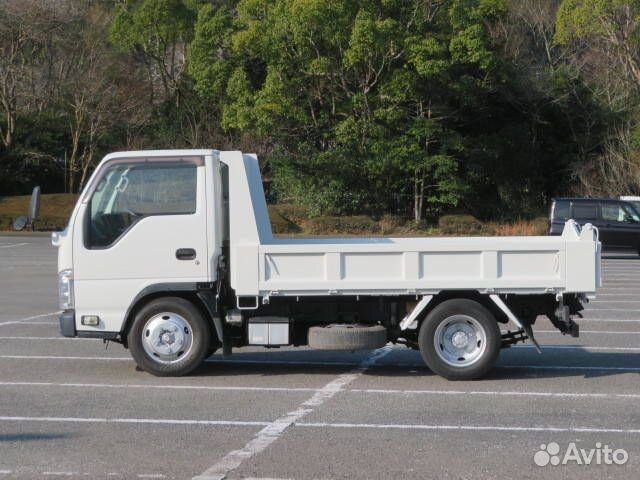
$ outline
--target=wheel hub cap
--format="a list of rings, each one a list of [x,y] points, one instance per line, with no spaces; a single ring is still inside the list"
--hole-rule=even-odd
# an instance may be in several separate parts
[[[457,348],[461,349],[465,347],[469,342],[469,338],[465,332],[461,331],[456,331],[453,335],[451,340],[453,345]]]
[[[484,327],[474,318],[470,316],[462,314],[456,314],[445,319],[440,323],[436,329],[434,337],[434,344],[436,352],[440,359],[451,366],[460,367],[467,367],[477,362],[483,355],[486,349],[486,333]]]
[[[181,359],[190,349],[192,345],[192,335],[189,323],[181,316],[175,313],[165,312],[153,316],[147,322],[142,331],[142,344],[146,353],[155,360],[161,363],[172,363]]]

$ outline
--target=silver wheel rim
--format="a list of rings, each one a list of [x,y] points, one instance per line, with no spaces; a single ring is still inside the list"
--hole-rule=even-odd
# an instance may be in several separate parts
[[[466,367],[474,364],[481,359],[486,349],[486,333],[484,327],[475,319],[467,315],[459,314],[448,317],[441,322],[436,329],[434,337],[434,342],[435,350],[439,358],[447,364],[456,367]]]
[[[172,312],[163,312],[153,316],[146,322],[142,331],[142,345],[148,356],[158,363],[167,364],[175,363],[187,356],[191,349],[193,344],[193,334],[190,325],[184,317]]]

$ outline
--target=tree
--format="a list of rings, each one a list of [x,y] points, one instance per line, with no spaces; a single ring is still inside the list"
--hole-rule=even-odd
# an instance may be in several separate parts
[[[115,45],[125,52],[133,52],[145,62],[149,77],[149,84],[154,92],[158,81],[162,87],[161,100],[179,100],[177,95],[182,77],[186,68],[186,47],[192,36],[192,31],[196,13],[191,2],[180,0],[125,0],[118,5],[116,15],[111,25],[110,36]]]
[[[11,148],[14,142],[17,125],[17,117],[20,110],[25,107],[31,93],[28,89],[38,82],[38,76],[42,74],[41,62],[47,45],[48,34],[59,27],[61,23],[56,6],[33,0],[26,0],[22,3],[9,0],[0,0],[0,103],[4,116],[4,125],[0,122],[0,139],[5,149]]]
[[[608,52],[610,60],[614,60],[622,69],[625,74],[636,84],[636,88],[640,86],[640,1],[636,0],[563,0],[560,6],[557,17],[555,40],[560,44],[564,44],[574,41],[588,42],[593,46],[598,46]]]
[[[363,1],[359,2],[278,0],[242,0],[237,4],[237,18],[231,22],[232,9],[203,7],[198,18],[190,68],[199,93],[205,98],[217,98],[222,105],[222,124],[227,128],[267,139],[277,153],[272,158],[277,193],[283,198],[306,203],[318,213],[345,213],[359,210],[382,211],[388,207],[394,192],[410,192],[416,220],[455,204],[461,199],[462,152],[455,110],[455,97],[467,93],[463,82],[480,82],[497,65],[486,30],[487,22],[505,10],[501,1]],[[326,181],[318,180],[318,172],[323,172]]]

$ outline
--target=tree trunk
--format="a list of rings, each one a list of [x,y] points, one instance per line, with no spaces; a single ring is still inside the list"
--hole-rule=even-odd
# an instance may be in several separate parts
[[[424,197],[424,179],[420,176],[417,170],[414,175],[414,221],[419,222],[422,218],[423,207]]]

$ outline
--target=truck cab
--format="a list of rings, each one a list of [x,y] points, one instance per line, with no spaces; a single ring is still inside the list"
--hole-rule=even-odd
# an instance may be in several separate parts
[[[250,345],[267,347],[296,346],[350,351],[382,347],[389,342],[418,349],[432,370],[450,379],[481,377],[491,369],[501,349],[526,340],[535,341],[531,327],[539,315],[547,316],[562,333],[578,335],[578,327],[572,317],[580,312],[587,295],[594,295],[600,283],[600,245],[595,228],[568,220],[560,237],[387,238],[275,238],[272,234],[256,155],[233,151],[198,150],[118,152],[106,156],[96,169],[79,198],[65,231],[53,234],[53,244],[58,247],[58,268],[62,334],[69,337],[101,338],[123,343],[143,370],[163,376],[188,374],[217,349],[230,356],[234,349]],[[513,323],[516,331],[502,334],[499,324]]]

